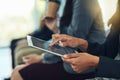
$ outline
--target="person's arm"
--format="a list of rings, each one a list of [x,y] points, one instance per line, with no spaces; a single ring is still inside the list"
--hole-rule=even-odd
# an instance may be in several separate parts
[[[110,57],[111,58],[115,58],[118,52],[119,37],[119,30],[113,27],[112,26],[109,34],[105,42],[103,43],[105,44],[101,44],[101,45],[97,43],[92,43],[88,42],[88,48],[87,52],[92,54],[100,56],[100,55],[103,56]]]
[[[104,24],[103,23],[101,23],[101,19],[102,21],[101,17],[100,19],[101,15],[96,19],[97,13],[98,15],[98,9],[99,11],[98,7],[99,7],[97,3],[97,0],[91,0],[93,1],[89,0],[73,0],[73,10],[72,19],[70,24],[67,30],[67,34],[71,35],[72,36],[82,38],[87,40],[91,42],[92,42],[96,43],[94,42],[100,43],[101,40],[103,40],[103,36],[106,36],[102,33],[104,33],[103,31],[103,27],[102,29],[99,28],[104,26],[100,24]],[[99,22],[99,24],[97,23],[95,22]],[[95,8],[97,9],[94,9]],[[98,21],[95,21],[96,20]],[[96,29],[93,29],[94,28]],[[104,38],[105,40],[105,37]]]
[[[60,1],[58,0],[49,0],[49,3],[48,1],[47,6],[44,17],[42,21],[42,24],[46,25],[48,28],[50,30],[55,33],[59,32],[58,31],[57,22],[57,18],[58,16],[57,15],[60,3]]]
[[[47,3],[47,8],[46,12],[45,17],[56,18],[57,17],[57,13],[59,8],[60,2],[60,0],[49,0],[48,5]]]
[[[114,60],[109,58],[100,56],[101,57],[96,56],[86,53],[81,53],[77,54],[69,54],[65,55],[62,57],[63,61],[69,63],[75,72],[80,73],[88,69],[92,68],[96,69],[95,77],[96,75],[96,77],[100,77],[115,78],[120,78],[120,60],[118,61],[119,60]]]
[[[50,44],[51,47],[56,44],[58,44],[62,47],[70,47],[80,49],[82,51],[86,51],[88,46],[88,44],[87,40],[82,39],[80,38],[74,37],[64,34],[53,34],[52,37],[52,42]]]
[[[112,58],[113,58],[117,55],[118,51],[119,37],[119,30],[113,27],[112,27],[110,32],[105,42],[106,43],[99,45],[101,44],[88,42],[87,41],[83,39],[77,38],[62,34],[60,35],[61,34],[56,34],[52,35],[52,39],[53,39],[52,43],[49,45],[51,46],[57,43],[59,43],[59,45],[64,47],[67,46],[71,47],[76,48],[76,47],[82,50],[83,51],[87,51],[87,52],[92,54],[94,55],[101,56],[99,55],[104,56],[106,56]]]
[[[90,5],[91,6],[86,7],[90,10],[89,13],[90,14],[91,14],[93,18],[93,21],[88,34],[87,39],[90,43],[91,42],[95,43],[95,42],[99,44],[103,44],[106,38],[105,33],[103,20],[102,15],[101,9],[99,5],[98,0],[92,0],[92,3],[91,4],[90,3],[90,2],[86,0],[88,2],[85,2],[89,4],[90,4]]]
[[[106,57],[102,57],[101,55],[100,59],[97,69],[96,73],[97,71],[96,76],[97,77],[102,77],[115,78],[119,78],[120,80],[120,60],[114,60]]]

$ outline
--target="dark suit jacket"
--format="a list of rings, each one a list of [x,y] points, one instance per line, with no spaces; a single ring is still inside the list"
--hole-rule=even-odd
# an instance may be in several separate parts
[[[100,61],[98,65],[98,67],[96,72],[96,76],[99,77],[103,77],[116,78],[120,78],[120,61],[118,60],[114,60],[114,59],[117,55],[118,54],[119,38],[120,32],[120,28],[114,27],[112,27],[108,36],[104,44],[100,45],[96,43],[97,44],[93,43],[89,43],[88,52],[95,55],[100,56]],[[93,47],[95,48],[92,48]],[[107,58],[108,57],[110,58]]]
[[[100,59],[100,60],[97,70],[96,76],[98,77],[102,77],[115,78],[119,78],[120,80],[120,60],[116,60],[105,57],[101,56]]]

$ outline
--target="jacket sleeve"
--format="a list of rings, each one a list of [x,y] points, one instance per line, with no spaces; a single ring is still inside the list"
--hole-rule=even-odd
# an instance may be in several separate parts
[[[112,27],[108,36],[105,42],[103,42],[105,43],[101,45],[96,43],[90,43],[89,41],[88,52],[89,53],[90,53],[94,55],[100,56],[104,56],[112,58],[115,58],[118,52],[119,37],[119,30],[113,27]]]
[[[72,11],[73,10],[71,23],[70,23],[68,28],[67,30],[67,34],[71,35],[72,36],[82,38],[95,43],[95,42],[100,43],[105,39],[104,30],[103,28],[99,28],[104,26],[101,25],[103,25],[101,17],[103,16],[99,15],[99,17],[97,16],[99,12],[100,13],[101,12],[99,8],[100,8],[98,4],[97,0],[73,0],[73,7]],[[99,21],[99,25],[98,23]]]
[[[116,60],[105,57],[102,57],[101,55],[100,59],[100,63],[99,61],[98,67],[96,73],[96,77],[102,77],[115,78],[119,78],[120,80],[120,60]]]

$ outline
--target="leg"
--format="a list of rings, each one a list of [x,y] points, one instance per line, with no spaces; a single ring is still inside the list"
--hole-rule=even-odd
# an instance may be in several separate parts
[[[91,74],[84,75],[76,74],[70,74],[65,71],[63,67],[63,63],[49,64],[35,63],[37,64],[33,64],[29,66],[28,66],[18,72],[20,72],[20,74],[24,80],[85,80],[83,79],[87,78],[91,77]]]
[[[26,67],[28,65],[19,65],[21,66],[17,66],[13,71],[11,76],[11,80],[23,80],[20,74],[19,75],[19,70],[20,70]]]

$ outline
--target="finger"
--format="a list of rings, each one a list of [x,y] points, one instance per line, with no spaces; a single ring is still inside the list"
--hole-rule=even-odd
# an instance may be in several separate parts
[[[28,59],[24,59],[23,61],[24,63],[28,63],[30,61]]]
[[[27,57],[22,57],[23,62],[26,58]]]
[[[72,58],[76,58],[80,56],[80,54],[79,53],[75,54],[77,53],[73,53],[64,55],[63,54],[63,58],[68,59]]]
[[[67,40],[67,39],[64,34],[59,35],[61,34],[54,34],[56,35],[52,35],[52,37],[53,41],[52,39],[53,42],[49,45],[52,46],[57,43],[59,43],[60,46],[65,46],[61,44],[63,43],[61,42],[66,42]]]
[[[75,72],[80,73],[82,71],[78,68],[81,66],[75,66],[71,65],[72,68]]]
[[[52,39],[55,39],[59,37],[61,35],[59,34],[53,34],[52,37]]]
[[[60,34],[56,34],[52,35],[52,41],[49,46],[52,46],[59,42],[59,38]]]
[[[22,57],[23,62],[26,63],[31,59],[27,56],[23,56],[25,57]]]
[[[25,59],[22,61],[26,64],[30,64],[32,61],[32,59],[31,58],[27,59],[29,58]]]
[[[22,57],[24,59],[30,59],[29,55]]]
[[[63,47],[69,46],[69,42],[67,41],[61,42],[63,41],[59,41],[59,45]]]
[[[69,59],[62,58],[63,61],[67,63],[72,64],[72,61]]]
[[[52,39],[56,39],[61,38],[64,42],[64,38],[66,41],[67,37],[65,34],[54,34],[53,36],[52,34]]]
[[[49,46],[52,46],[58,43],[59,41],[59,39],[54,40],[52,43],[51,42]]]
[[[31,61],[27,61],[26,63],[25,61],[25,64],[30,65],[31,63]]]
[[[76,65],[75,58],[74,59],[72,58],[73,59],[68,59],[62,58],[63,61],[72,65]]]

